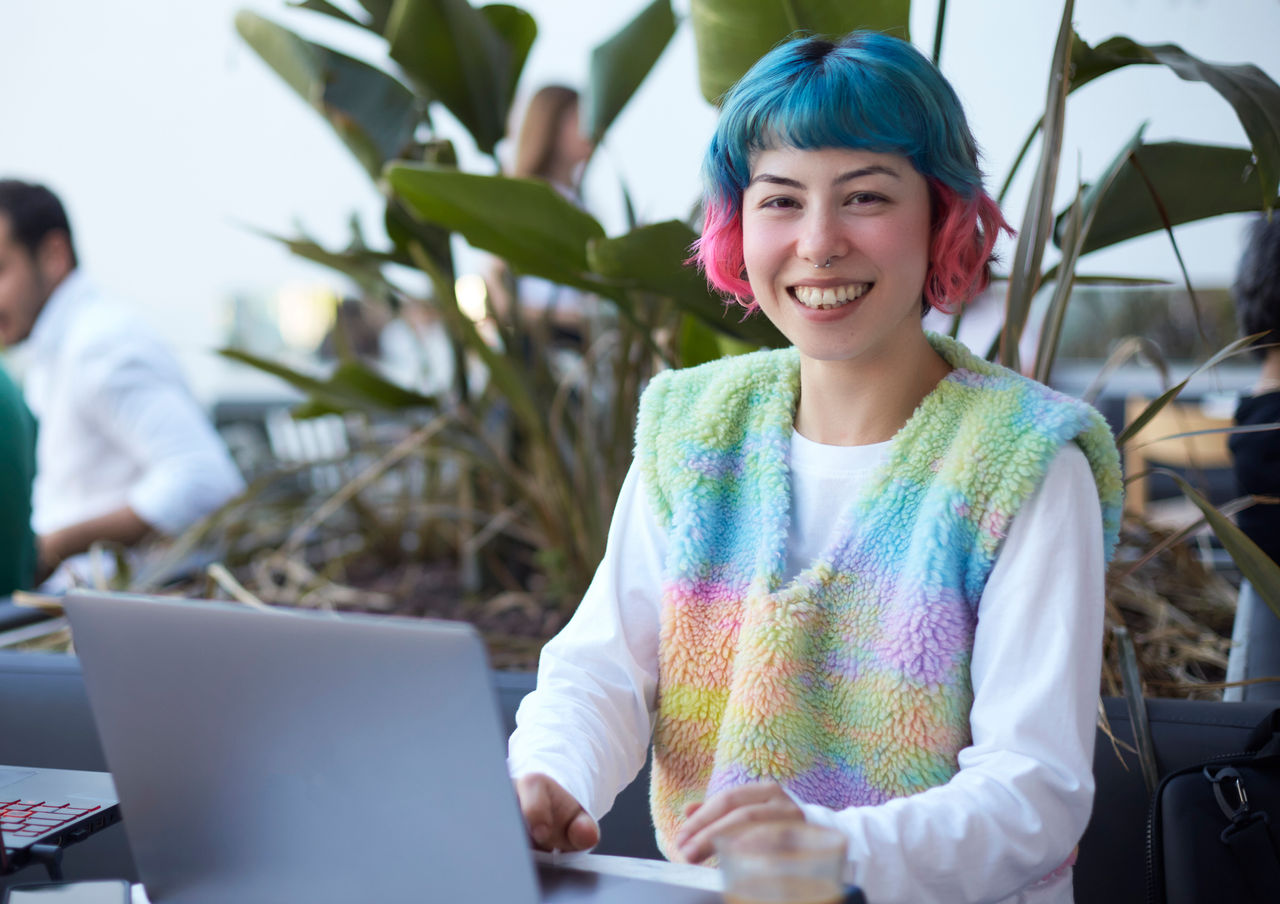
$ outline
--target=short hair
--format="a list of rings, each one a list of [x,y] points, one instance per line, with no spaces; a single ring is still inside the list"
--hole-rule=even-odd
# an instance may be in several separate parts
[[[45,186],[14,179],[2,179],[0,183],[0,215],[7,216],[14,241],[25,248],[34,257],[45,238],[54,233],[62,231],[66,236],[73,266],[77,263],[71,227],[63,205],[56,195]]]
[[[742,198],[749,181],[753,154],[780,146],[802,149],[846,148],[898,154],[906,158],[928,183],[933,208],[929,266],[922,299],[922,314],[932,306],[948,312],[972,298],[989,284],[992,252],[999,230],[1013,234],[995,202],[984,190],[976,145],[956,92],[932,63],[906,41],[874,32],[856,31],[836,41],[812,37],[788,40],[761,58],[724,97],[718,124],[703,162],[704,230],[695,247],[695,258],[713,287],[744,302],[752,298],[749,283],[743,278]]]
[[[513,173],[517,177],[547,179],[553,158],[561,125],[567,113],[579,104],[579,93],[574,89],[561,85],[545,85],[535,93],[529,102],[523,117],[517,141]]]
[[[1266,334],[1258,340],[1258,344],[1280,343],[1280,216],[1273,212],[1270,217],[1260,216],[1251,224],[1245,250],[1240,260],[1233,289],[1237,318],[1242,335]],[[1260,357],[1266,354],[1266,349],[1255,348],[1255,353]]]

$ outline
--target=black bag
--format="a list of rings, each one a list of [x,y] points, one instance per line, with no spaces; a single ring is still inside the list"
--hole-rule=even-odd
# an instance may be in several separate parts
[[[1148,818],[1147,895],[1149,904],[1276,904],[1280,899],[1280,710],[1276,710],[1253,730],[1245,750],[1172,773],[1163,779],[1154,794]]]

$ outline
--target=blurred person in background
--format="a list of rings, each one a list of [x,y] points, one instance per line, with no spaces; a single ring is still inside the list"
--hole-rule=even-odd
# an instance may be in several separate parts
[[[580,184],[583,172],[595,148],[581,130],[579,92],[562,85],[546,85],[538,90],[528,103],[519,130],[511,175],[518,178],[543,180],[574,205],[582,207]],[[589,294],[538,277],[522,276],[514,284],[522,313],[530,320],[540,318],[546,326],[552,344],[580,349],[584,336],[584,321],[591,312],[594,300]],[[503,263],[497,262],[488,282],[493,305],[498,315],[506,315],[510,308],[509,282]]]
[[[1269,222],[1264,216],[1253,223],[1246,248],[1239,265],[1233,294],[1242,335],[1264,334],[1256,344],[1255,353],[1263,364],[1251,393],[1240,400],[1235,415],[1236,424],[1242,427],[1272,425],[1280,422],[1280,217],[1273,215]],[[1257,496],[1280,497],[1280,433],[1275,428],[1231,434],[1229,440],[1239,492]],[[1238,526],[1274,560],[1280,563],[1280,504],[1260,502],[1238,513]]]
[[[70,225],[61,201],[45,186],[10,179],[0,180],[0,345],[25,344],[24,393],[39,425],[31,523],[37,537],[38,579],[50,578],[43,589],[57,591],[87,578],[82,554],[99,540],[132,546],[151,534],[174,535],[223,504],[243,489],[243,481],[220,438],[188,388],[175,356],[152,330],[126,306],[91,283],[79,268]]]
[[[10,596],[15,590],[30,589],[35,571],[35,544],[30,524],[32,483],[35,471],[35,424],[18,388],[4,369],[0,366],[0,596]]]

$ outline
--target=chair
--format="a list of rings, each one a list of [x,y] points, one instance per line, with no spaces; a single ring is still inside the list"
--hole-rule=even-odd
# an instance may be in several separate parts
[[[1204,483],[1204,478],[1215,476],[1219,478],[1214,484],[1221,485],[1230,482],[1232,459],[1228,446],[1228,433],[1203,431],[1222,431],[1233,426],[1233,418],[1211,412],[1201,403],[1172,401],[1167,404],[1136,434],[1125,444],[1123,452],[1125,475],[1136,475],[1155,467],[1165,467],[1191,472],[1190,481],[1194,485]],[[1130,481],[1126,486],[1125,511],[1147,520],[1172,526],[1186,525],[1198,517],[1198,511],[1183,499],[1155,502],[1152,498],[1152,478],[1142,477]],[[1125,424],[1131,423],[1144,412],[1150,403],[1149,399],[1132,395],[1125,402]]]
[[[1228,682],[1267,678],[1280,678],[1280,619],[1261,598],[1248,580],[1243,580],[1240,586],[1226,677]],[[1275,681],[1225,688],[1223,699],[1229,701],[1270,701],[1280,706],[1280,681]]]

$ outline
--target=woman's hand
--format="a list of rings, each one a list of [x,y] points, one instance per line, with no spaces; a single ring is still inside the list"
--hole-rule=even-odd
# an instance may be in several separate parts
[[[542,773],[532,773],[515,780],[515,789],[519,803],[533,846],[540,850],[578,851],[592,847],[598,843],[600,835],[597,824],[578,802],[554,780]]]
[[[718,835],[754,822],[775,821],[804,821],[803,810],[774,782],[757,782],[736,787],[716,793],[702,803],[693,803],[686,807],[686,821],[674,838],[679,858],[688,863],[700,863],[714,853],[713,842]]]

